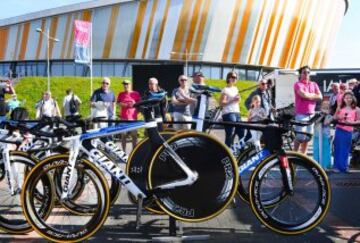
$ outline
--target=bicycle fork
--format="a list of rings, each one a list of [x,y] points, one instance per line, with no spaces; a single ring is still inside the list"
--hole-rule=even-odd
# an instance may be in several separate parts
[[[61,196],[61,200],[64,200],[68,198],[72,191],[74,187],[74,173],[76,161],[79,151],[80,143],[80,139],[76,139],[71,142],[71,143],[69,155],[69,159],[68,164],[65,168],[63,174],[64,172],[65,177],[63,190]]]
[[[19,193],[20,191],[18,173],[17,169],[15,165],[11,165],[10,160],[9,152],[10,152],[9,146],[7,143],[2,150],[2,155],[4,163],[5,172],[8,182],[10,192],[12,196],[13,196]]]
[[[281,150],[279,153],[278,157],[280,162],[280,169],[282,177],[283,184],[287,193],[291,195],[295,194],[294,193],[293,180],[291,173],[291,166],[289,163],[288,158],[284,150]]]

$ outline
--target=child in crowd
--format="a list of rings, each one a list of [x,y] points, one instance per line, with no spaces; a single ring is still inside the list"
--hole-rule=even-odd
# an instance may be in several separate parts
[[[337,124],[336,127],[334,142],[334,172],[348,172],[348,167],[349,155],[351,148],[352,142],[352,138],[353,126],[349,126],[341,124]],[[343,96],[341,105],[336,112],[334,116],[334,119],[341,123],[354,124],[360,124],[360,108],[357,107],[357,103],[356,99],[354,95],[351,91],[346,91]]]
[[[267,118],[266,111],[265,109],[261,107],[261,97],[258,95],[254,95],[251,102],[251,109],[249,110],[248,121],[259,121],[263,120]],[[254,144],[255,144],[257,148],[260,148],[260,140],[262,133],[263,132],[252,130],[251,129],[252,140]]]
[[[330,105],[329,101],[323,101],[321,105],[321,111],[326,114],[324,118],[315,125],[314,133],[313,148],[313,157],[327,172],[331,167],[331,147],[330,124],[332,120],[332,116],[330,114]]]

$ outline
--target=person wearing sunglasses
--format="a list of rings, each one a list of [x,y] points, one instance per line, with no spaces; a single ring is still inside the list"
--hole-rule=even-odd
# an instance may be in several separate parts
[[[133,120],[133,121],[137,120],[138,112],[138,111],[134,106],[135,103],[141,100],[141,96],[140,96],[139,92],[135,91],[132,89],[132,85],[130,80],[123,80],[124,91],[119,93],[117,99],[117,105],[118,103],[120,109],[120,113],[119,115],[121,120]],[[137,132],[138,131],[135,130],[131,131],[121,135],[121,142],[123,150],[126,151],[126,139],[129,134],[131,137],[132,144],[132,148],[136,147],[137,141]]]
[[[114,93],[110,90],[111,81],[109,77],[104,77],[100,88],[95,90],[92,95],[90,100],[91,104],[92,112],[92,117],[101,117],[106,119],[110,119],[114,117],[116,107],[115,106],[115,97]],[[100,124],[101,128],[102,127],[106,126],[106,124]],[[107,124],[110,125],[112,124]]]
[[[310,80],[310,66],[304,66],[299,69],[300,79],[294,84],[295,104],[295,120],[300,121],[307,121],[311,119],[315,113],[316,103],[322,100],[322,94],[316,82]],[[297,134],[294,143],[294,150],[299,151],[305,154],[307,153],[308,144],[309,140],[309,136],[301,134]],[[296,131],[305,132],[312,134],[314,133],[314,125],[307,126],[297,126],[295,129]]]
[[[178,77],[179,87],[174,89],[172,93],[171,104],[172,104],[173,114],[173,118],[175,122],[182,122],[191,121],[192,119],[190,107],[190,105],[195,103],[196,99],[190,97],[190,93],[187,85],[188,79],[185,75],[181,75]],[[191,124],[174,124],[174,128],[177,129],[191,129]]]
[[[251,108],[252,101],[254,96],[259,95],[261,99],[261,105],[260,107],[264,109],[266,113],[266,117],[269,117],[272,106],[272,101],[271,93],[268,88],[269,88],[268,82],[266,79],[262,79],[259,81],[259,85],[258,88],[251,93],[247,98],[245,101],[245,105],[248,110],[252,109]]]
[[[222,107],[222,117],[223,121],[228,122],[240,122],[241,120],[239,103],[240,101],[240,96],[239,91],[236,85],[237,77],[236,72],[232,71],[227,74],[226,80],[227,86],[222,90],[220,98],[220,104]],[[236,134],[239,140],[243,139],[244,133],[244,129],[237,127],[235,128],[231,126],[224,126],[225,132],[225,143],[229,148],[233,144]]]

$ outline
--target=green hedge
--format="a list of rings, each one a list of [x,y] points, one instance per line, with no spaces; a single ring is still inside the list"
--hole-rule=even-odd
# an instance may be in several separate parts
[[[87,77],[51,77],[51,87],[52,95],[58,102],[61,108],[63,99],[65,95],[65,90],[69,88],[73,89],[75,94],[79,96],[83,103],[80,113],[85,117],[89,116],[90,112],[89,102],[90,96],[90,79]],[[35,104],[42,98],[42,94],[47,88],[47,77],[23,77],[20,82],[16,84],[15,89],[18,95],[18,99],[24,102],[24,105],[29,111],[31,119],[35,117]],[[113,90],[116,96],[119,92],[123,90],[122,80],[130,78],[124,77],[110,77],[111,81],[111,90]],[[246,117],[247,111],[244,107],[244,101],[251,91],[250,90],[241,93],[241,102],[240,106],[242,115]],[[252,87],[255,83],[251,81],[238,81],[237,85],[240,91],[247,88]],[[226,87],[226,82],[223,80],[207,80],[207,84],[221,88]],[[102,79],[101,77],[93,77],[93,88],[94,90],[100,87]],[[218,100],[220,94],[215,94],[215,96]]]

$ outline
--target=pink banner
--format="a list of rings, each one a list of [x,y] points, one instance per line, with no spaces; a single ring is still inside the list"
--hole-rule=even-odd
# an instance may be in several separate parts
[[[74,23],[74,54],[75,62],[77,63],[81,63],[86,64],[90,63],[90,52],[91,30],[91,22],[84,21],[80,20],[75,20]]]

